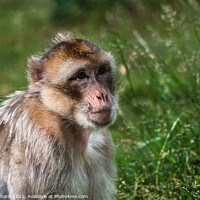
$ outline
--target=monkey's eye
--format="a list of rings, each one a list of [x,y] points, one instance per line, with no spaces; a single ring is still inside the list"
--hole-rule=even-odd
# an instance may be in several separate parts
[[[107,70],[105,66],[101,66],[98,70],[98,74],[104,74]]]
[[[86,73],[83,71],[79,71],[76,75],[76,79],[83,79],[87,77]]]

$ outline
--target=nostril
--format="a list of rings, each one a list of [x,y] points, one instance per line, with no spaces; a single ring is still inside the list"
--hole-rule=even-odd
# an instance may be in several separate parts
[[[104,102],[105,102],[105,98],[103,93],[101,93],[101,96]]]
[[[107,102],[108,100],[108,95],[105,96],[106,100]]]
[[[101,100],[102,98],[98,96],[97,97],[96,95],[97,99]]]

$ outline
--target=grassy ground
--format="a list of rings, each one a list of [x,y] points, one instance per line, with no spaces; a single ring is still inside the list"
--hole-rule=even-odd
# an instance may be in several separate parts
[[[187,1],[177,1],[175,5],[163,4],[159,13],[155,13],[151,19],[139,16],[128,16],[124,7],[117,7],[109,13],[103,13],[107,16],[102,26],[98,20],[99,12],[94,13],[92,19],[68,27],[52,22],[52,15],[54,6],[53,1],[35,1],[31,3],[22,0],[9,3],[5,0],[0,3],[0,91],[1,96],[17,89],[23,89],[26,85],[26,79],[25,74],[27,57],[41,51],[47,47],[51,37],[57,30],[68,28],[79,36],[90,39],[106,49],[113,52],[116,58],[119,93],[119,102],[118,117],[115,124],[111,128],[116,146],[116,156],[118,167],[118,199],[192,199],[200,199],[200,67],[200,31],[199,27],[200,21],[200,4],[193,0]],[[147,4],[139,3],[138,9]],[[144,10],[150,15],[152,10]],[[136,21],[131,19],[137,17]]]
[[[163,27],[162,32],[149,27],[148,39],[144,39],[138,32],[134,31],[134,37],[137,41],[134,45],[122,40],[117,40],[115,44],[120,61],[119,69],[122,73],[119,86],[120,98],[119,117],[113,129],[118,154],[117,159],[119,167],[119,176],[118,185],[120,193],[120,199],[200,199],[200,172],[199,168],[200,160],[200,109],[199,98],[200,92],[199,67],[200,56],[199,45],[200,47],[199,33],[195,24],[199,19],[194,16],[196,12],[200,11],[199,5],[195,4],[183,5],[184,11],[178,14],[169,6],[163,6],[163,12],[162,16],[163,22]]]

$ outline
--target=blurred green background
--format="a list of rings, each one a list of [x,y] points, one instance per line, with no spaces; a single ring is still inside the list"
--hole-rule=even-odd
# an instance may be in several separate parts
[[[110,127],[116,147],[116,157],[118,168],[118,179],[116,180],[118,189],[118,199],[200,199],[200,49],[200,1],[194,0],[179,0],[175,1],[169,0],[41,0],[30,1],[22,0],[0,0],[0,96],[2,97],[16,90],[24,90],[27,86],[26,75],[28,58],[32,55],[42,55],[51,45],[51,40],[57,32],[67,30],[73,32],[75,36],[91,40],[102,48],[113,53],[116,59],[116,74],[118,79],[119,101],[118,117],[115,124]]]

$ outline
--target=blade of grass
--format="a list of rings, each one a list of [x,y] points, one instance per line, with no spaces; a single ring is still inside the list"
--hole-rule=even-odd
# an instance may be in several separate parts
[[[161,160],[167,144],[170,137],[176,126],[180,119],[179,116],[173,123],[173,124],[170,130],[167,134],[164,142],[160,152],[159,158],[157,164],[155,173],[156,175],[156,186],[158,186],[159,180],[159,172],[160,168]]]

